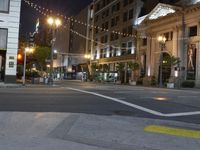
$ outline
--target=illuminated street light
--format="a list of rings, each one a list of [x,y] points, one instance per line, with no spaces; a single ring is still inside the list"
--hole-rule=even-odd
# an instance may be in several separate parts
[[[55,22],[55,23],[57,27],[61,26],[61,24],[62,24],[60,19],[56,19]]]
[[[54,21],[55,20],[51,17],[47,19],[47,21],[49,25],[53,25]]]
[[[23,85],[25,85],[26,71],[26,53],[33,53],[34,52],[34,48],[26,47],[24,51],[24,61],[23,74]]]
[[[59,52],[56,50],[53,51],[55,55],[56,54]]]
[[[89,59],[91,58],[91,55],[87,54],[86,55],[85,53],[84,58]]]
[[[53,49],[54,43],[56,39],[54,38],[56,29],[62,25],[62,23],[60,19],[58,18],[49,17],[47,20],[47,22],[50,26],[51,27],[53,36],[51,48],[51,56],[50,71],[50,81],[49,83],[53,85],[53,57],[54,53],[56,53],[58,52]]]

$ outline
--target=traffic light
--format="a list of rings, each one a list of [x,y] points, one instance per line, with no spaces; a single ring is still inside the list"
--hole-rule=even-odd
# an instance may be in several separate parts
[[[17,57],[18,60],[22,60],[22,54],[18,54]]]
[[[17,58],[17,64],[23,64],[23,55],[20,53],[18,53]]]

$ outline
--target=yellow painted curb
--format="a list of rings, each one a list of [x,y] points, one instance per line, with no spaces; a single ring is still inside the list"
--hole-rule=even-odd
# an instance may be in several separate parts
[[[178,128],[174,128],[165,126],[153,125],[151,125],[146,127],[145,126],[144,131],[149,132],[158,133],[177,136],[183,137],[196,138],[200,139],[198,138],[200,138],[200,131],[190,130]]]

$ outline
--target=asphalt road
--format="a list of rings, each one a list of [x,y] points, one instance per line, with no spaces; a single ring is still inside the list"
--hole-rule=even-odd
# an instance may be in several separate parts
[[[25,88],[0,88],[0,111],[8,111],[31,112],[62,112],[81,113],[103,115],[116,115],[133,116],[145,118],[154,118],[187,122],[192,123],[200,124],[200,113],[198,114],[184,115],[184,113],[196,112],[200,112],[200,90],[175,90],[152,88],[139,87],[119,85],[107,84],[97,84],[85,82],[71,81],[64,81],[55,84],[58,85],[53,87],[43,86],[36,86]],[[131,104],[150,110],[158,112],[164,114],[177,114],[181,113],[183,115],[170,117],[166,116],[161,116],[150,113],[147,111],[143,111],[143,109],[139,109],[111,100],[113,98],[119,100],[126,103]],[[68,88],[73,88],[79,90],[83,90],[83,92],[70,89]],[[100,97],[102,96],[107,96],[110,98]],[[87,91],[91,92],[93,93],[87,93]],[[97,95],[100,94],[101,96]]]

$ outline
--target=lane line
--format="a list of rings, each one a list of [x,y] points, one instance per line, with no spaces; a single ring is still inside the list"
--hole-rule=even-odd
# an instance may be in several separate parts
[[[200,111],[190,112],[174,113],[166,114],[147,108],[131,103],[115,98],[108,96],[107,96],[93,92],[91,92],[87,91],[74,88],[71,88],[67,87],[67,89],[79,92],[88,94],[93,95],[104,98],[110,100],[120,103],[133,108],[140,110],[144,112],[158,116],[167,117],[176,117],[187,116],[196,115],[200,115]]]
[[[156,133],[170,135],[178,136],[182,137],[195,138],[199,139],[200,137],[200,131],[195,130],[191,130],[179,128],[167,127],[168,126],[153,125],[149,125],[150,126],[146,126],[144,129],[144,131],[154,133]]]

